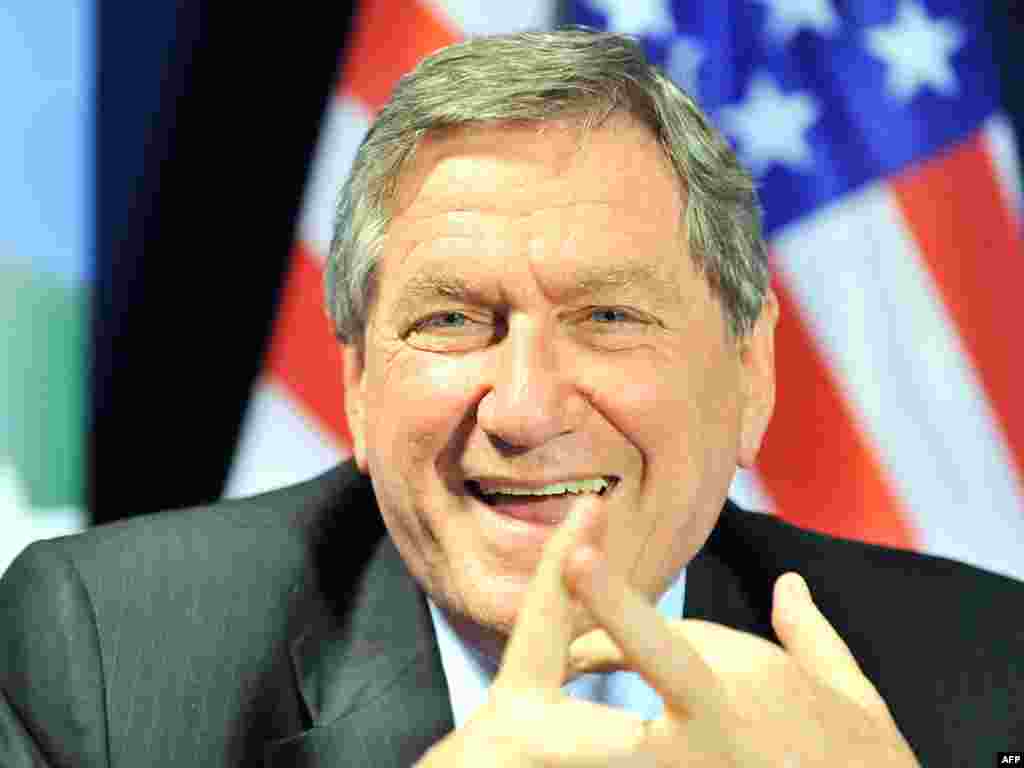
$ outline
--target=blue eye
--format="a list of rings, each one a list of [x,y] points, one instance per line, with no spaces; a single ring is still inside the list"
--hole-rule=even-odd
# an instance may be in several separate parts
[[[625,311],[620,309],[609,307],[595,309],[591,311],[591,317],[599,322],[603,324],[612,323],[618,320],[630,320],[633,318]]]
[[[466,327],[471,321],[464,313],[456,311],[449,311],[445,312],[440,312],[429,316],[417,322],[412,330],[419,331],[433,329],[456,329]]]

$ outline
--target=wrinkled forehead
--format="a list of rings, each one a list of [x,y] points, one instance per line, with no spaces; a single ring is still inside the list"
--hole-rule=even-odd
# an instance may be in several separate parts
[[[560,276],[581,275],[573,283],[588,282],[595,273],[610,278],[604,282],[638,284],[637,276],[646,273],[662,284],[679,279],[682,264],[692,267],[681,224],[682,195],[674,173],[650,130],[629,121],[620,121],[584,133],[578,125],[524,123],[466,127],[437,133],[426,140],[402,176],[378,274],[391,289],[456,264],[463,279],[487,284],[504,275],[511,279],[525,264],[546,284],[563,283]]]
[[[409,213],[418,217],[438,208],[452,209],[452,205],[468,208],[492,205],[496,197],[509,212],[531,212],[540,196],[551,206],[568,205],[587,198],[608,203],[625,202],[642,190],[646,198],[677,215],[681,212],[685,193],[667,156],[651,130],[626,113],[612,115],[599,126],[588,128],[576,117],[546,121],[506,121],[474,124],[437,129],[426,134],[402,169],[390,208],[392,218]]]

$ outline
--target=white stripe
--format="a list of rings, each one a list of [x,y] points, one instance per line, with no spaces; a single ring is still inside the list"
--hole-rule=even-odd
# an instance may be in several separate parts
[[[333,234],[334,214],[341,187],[348,175],[358,147],[371,125],[371,119],[360,105],[347,97],[336,97],[329,100],[311,167],[298,224],[298,237],[306,243],[321,262],[325,263]]]
[[[998,113],[986,122],[983,132],[986,145],[995,166],[1000,184],[1007,193],[1007,202],[1017,215],[1019,221],[1024,215],[1024,191],[1022,191],[1021,169],[1018,160],[1018,155],[1013,127],[1004,114]]]
[[[550,29],[557,20],[557,3],[553,0],[517,0],[513,2],[495,2],[485,3],[478,0],[430,0],[427,4],[436,10],[438,16],[448,21],[452,29],[461,31],[464,37],[532,30]]]
[[[1024,539],[1024,495],[983,390],[964,353],[959,338],[921,262],[914,243],[887,188],[876,184],[787,229],[774,243],[781,276],[789,284],[826,359],[830,361],[889,478],[923,537],[922,550],[958,559],[1021,578],[1024,574],[1019,542]]]
[[[750,511],[769,512],[776,513],[776,507],[765,489],[756,472],[740,469],[736,473],[729,490],[728,497],[738,505]]]
[[[335,443],[329,435],[320,429],[314,418],[303,413],[301,408],[271,376],[263,375],[254,389],[224,495],[227,499],[252,495],[306,480],[331,468],[348,455],[347,449]]]

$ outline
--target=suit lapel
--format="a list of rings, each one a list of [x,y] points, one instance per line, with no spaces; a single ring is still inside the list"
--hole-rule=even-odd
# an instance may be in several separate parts
[[[347,598],[345,609],[323,609],[311,612],[311,622],[292,644],[291,655],[295,678],[312,727],[296,735],[269,743],[265,749],[265,766],[409,766],[454,727],[448,691],[425,600],[388,536],[383,535]],[[361,509],[357,514],[368,514],[371,510]]]

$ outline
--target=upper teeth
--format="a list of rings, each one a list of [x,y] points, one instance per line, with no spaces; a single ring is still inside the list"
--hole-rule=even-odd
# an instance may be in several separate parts
[[[550,495],[568,492],[577,494],[587,492],[599,493],[609,486],[609,481],[603,477],[576,481],[569,481],[556,483],[537,488],[509,487],[493,487],[480,490],[485,495],[505,494],[510,495]]]

